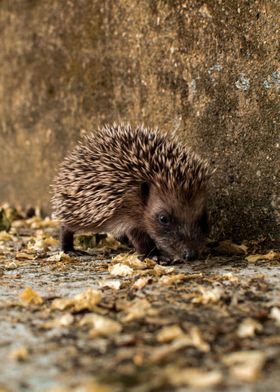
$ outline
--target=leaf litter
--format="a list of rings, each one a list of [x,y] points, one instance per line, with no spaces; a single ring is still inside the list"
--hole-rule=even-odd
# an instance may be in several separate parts
[[[80,247],[89,250],[89,257],[72,257],[58,250],[58,222],[36,216],[26,219],[18,214],[7,213],[2,209],[2,230],[0,234],[1,293],[0,312],[0,327],[6,331],[0,350],[3,357],[8,358],[2,366],[0,390],[61,391],[141,391],[180,391],[182,387],[206,390],[234,390],[247,384],[261,383],[270,378],[276,381],[280,362],[280,292],[278,288],[279,275],[275,269],[280,259],[276,250],[251,255],[250,243],[238,245],[227,241],[220,244],[221,256],[211,250],[206,258],[190,263],[169,265],[149,259],[141,260],[133,253],[123,253],[126,249],[111,237],[101,236],[85,236],[77,241]],[[26,381],[23,364],[31,369],[33,375]],[[256,267],[256,263],[263,260],[266,264]]]

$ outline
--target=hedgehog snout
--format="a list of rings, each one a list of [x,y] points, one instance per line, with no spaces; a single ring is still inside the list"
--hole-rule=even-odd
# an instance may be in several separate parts
[[[187,261],[192,261],[196,259],[197,259],[198,255],[198,252],[196,250],[190,249],[188,249],[184,251],[183,255],[183,259]]]

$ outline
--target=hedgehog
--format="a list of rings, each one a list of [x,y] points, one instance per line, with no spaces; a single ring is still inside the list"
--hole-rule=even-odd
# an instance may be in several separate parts
[[[61,249],[67,253],[75,252],[73,245],[73,236],[78,231],[90,231],[96,233],[106,232],[111,234],[116,238],[127,242],[133,246],[138,254],[143,257],[165,257],[170,260],[174,258],[186,260],[194,260],[206,239],[209,229],[207,206],[207,185],[211,172],[208,162],[202,159],[173,134],[163,133],[157,129],[149,129],[142,126],[133,127],[128,124],[115,124],[101,127],[94,132],[85,135],[70,154],[63,161],[52,186],[53,190],[52,203],[54,217],[61,221]]]

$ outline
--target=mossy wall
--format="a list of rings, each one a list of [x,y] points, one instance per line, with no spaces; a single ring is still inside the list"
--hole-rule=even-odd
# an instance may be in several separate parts
[[[216,235],[244,239],[261,235],[279,237],[280,203],[280,161],[279,106],[280,73],[278,57],[280,4],[277,0],[244,1],[114,0],[49,0],[1,0],[0,5],[0,144],[1,149],[0,184],[0,200],[13,204],[49,206],[49,185],[59,162],[84,131],[93,129],[100,124],[116,121],[129,121],[176,131],[217,168],[213,181],[210,201]]]

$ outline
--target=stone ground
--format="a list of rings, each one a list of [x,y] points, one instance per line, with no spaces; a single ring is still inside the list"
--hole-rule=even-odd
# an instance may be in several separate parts
[[[72,258],[58,252],[58,226],[49,219],[34,218],[13,221],[11,229],[0,232],[0,355],[1,359],[0,391],[90,392],[121,391],[145,392],[152,391],[193,391],[197,389],[211,391],[278,391],[280,380],[280,325],[279,252],[261,252],[257,241],[238,246],[227,242],[212,245],[201,260],[185,264],[164,265],[150,260],[140,261],[129,249],[123,249],[113,240],[106,238],[90,249],[88,256]],[[95,245],[96,238],[81,236],[79,244],[85,248]]]

